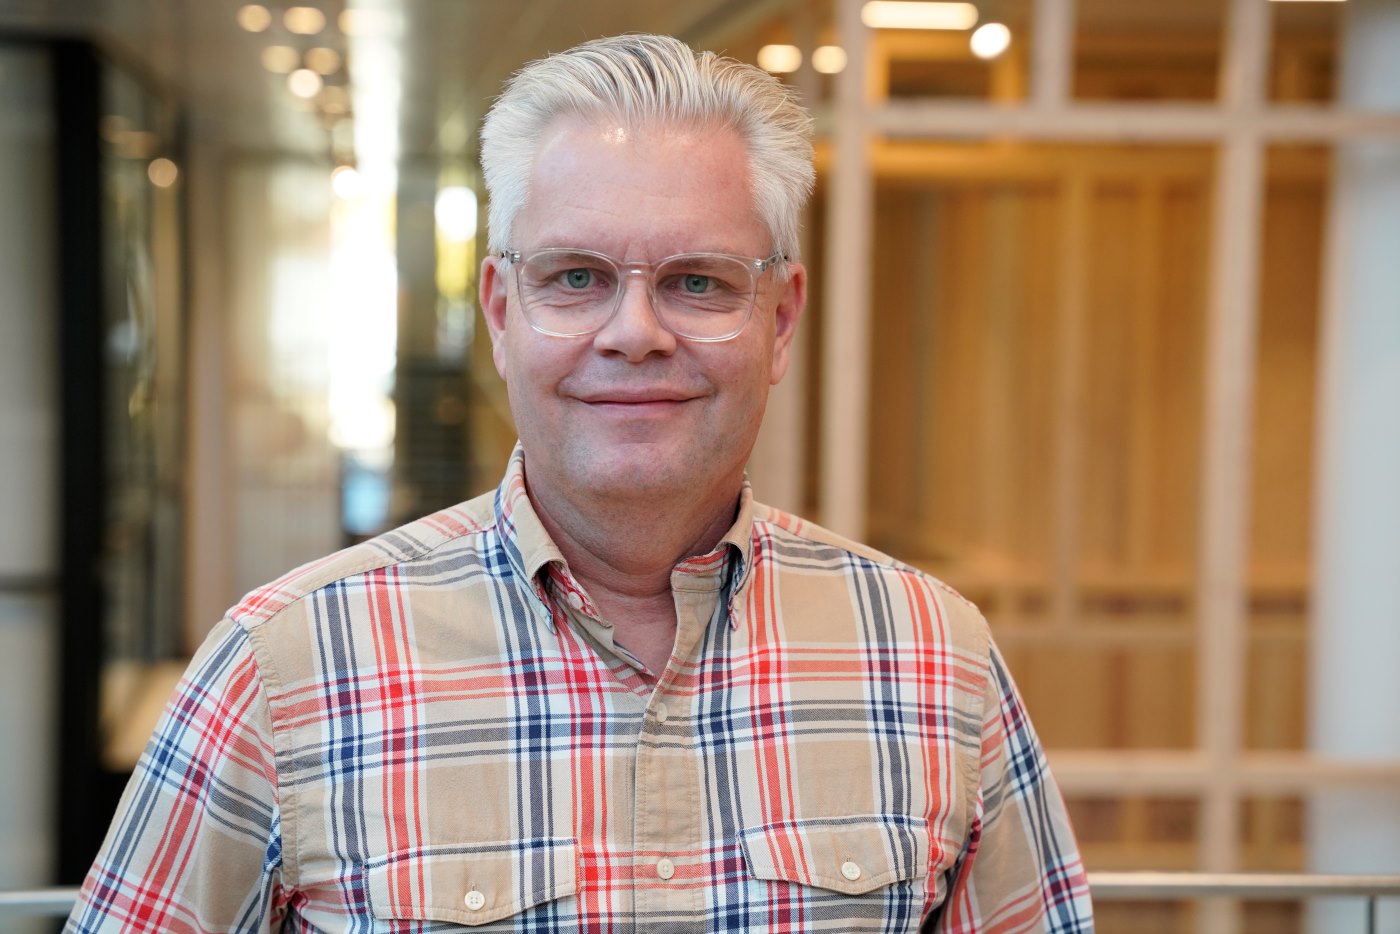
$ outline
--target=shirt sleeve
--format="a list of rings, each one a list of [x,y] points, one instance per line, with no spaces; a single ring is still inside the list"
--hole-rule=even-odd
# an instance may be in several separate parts
[[[191,663],[169,703],[126,788],[104,842],[66,926],[65,932],[162,932],[269,931],[279,925],[285,904],[281,883],[282,845],[277,778],[267,698],[246,631],[226,619],[216,627]]]
[[[980,776],[968,841],[954,867],[944,908],[934,930],[946,934],[1009,934],[1013,932],[1052,932],[1056,934],[1077,934],[1094,931],[1089,887],[1061,795],[1049,771],[1045,755],[998,649],[991,645],[982,724]]]

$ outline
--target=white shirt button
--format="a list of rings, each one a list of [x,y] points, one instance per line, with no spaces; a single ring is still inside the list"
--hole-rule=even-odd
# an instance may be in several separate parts
[[[657,723],[662,724],[666,723],[669,717],[669,711],[667,706],[664,702],[660,702],[655,705],[654,714]]]
[[[841,867],[841,873],[848,881],[856,881],[862,876],[862,869],[855,863],[848,860],[843,863]]]
[[[668,858],[661,858],[656,865],[656,871],[658,876],[663,880],[669,880],[674,876],[675,870],[673,862]]]
[[[486,901],[484,894],[474,889],[467,893],[464,900],[467,908],[472,911],[478,911],[485,907]]]
[[[575,610],[581,610],[583,605],[583,601],[581,597],[577,592],[569,591],[566,597],[566,602]]]

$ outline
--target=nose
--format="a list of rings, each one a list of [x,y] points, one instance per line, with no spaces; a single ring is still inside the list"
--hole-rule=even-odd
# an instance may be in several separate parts
[[[620,355],[629,362],[640,362],[652,354],[668,356],[676,350],[677,338],[663,326],[653,305],[648,274],[640,270],[626,270],[619,285],[618,306],[606,324],[594,335],[594,348],[601,352]]]

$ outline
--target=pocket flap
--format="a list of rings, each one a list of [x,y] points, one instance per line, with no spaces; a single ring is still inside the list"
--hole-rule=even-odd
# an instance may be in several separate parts
[[[396,853],[368,866],[369,897],[374,916],[379,919],[448,921],[474,927],[511,916],[543,903],[577,894],[577,844],[571,837],[442,847]]]
[[[896,882],[922,879],[928,876],[929,843],[927,829],[922,823],[903,816],[879,815],[858,817],[786,821],[742,830],[741,838],[751,873],[756,879],[810,885],[850,895],[864,894]]]

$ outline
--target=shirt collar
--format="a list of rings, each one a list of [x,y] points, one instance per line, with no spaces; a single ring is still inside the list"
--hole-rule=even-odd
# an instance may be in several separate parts
[[[512,570],[523,580],[529,581],[536,595],[548,609],[551,602],[542,571],[553,562],[566,567],[565,559],[537,516],[527,492],[524,448],[517,442],[495,496],[494,509],[497,528]],[[689,580],[697,584],[712,578],[727,590],[726,597],[731,606],[746,583],[751,569],[754,503],[751,485],[746,475],[741,490],[734,522],[713,550],[705,555],[688,558],[677,565],[672,575],[673,587],[678,581]],[[731,611],[731,625],[735,624],[735,614]]]

